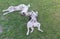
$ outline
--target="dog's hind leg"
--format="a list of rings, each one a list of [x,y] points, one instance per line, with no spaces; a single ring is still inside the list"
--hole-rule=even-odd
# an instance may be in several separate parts
[[[41,27],[40,23],[38,26],[38,30],[42,32],[44,31],[40,29],[40,25]]]
[[[41,30],[38,26],[38,30],[42,32],[44,31],[42,30]]]
[[[32,33],[34,29],[35,28],[31,27],[31,32],[29,33]]]
[[[26,35],[29,35],[29,27],[27,27],[27,31]]]
[[[9,13],[11,12],[7,12],[2,15],[5,15]]]

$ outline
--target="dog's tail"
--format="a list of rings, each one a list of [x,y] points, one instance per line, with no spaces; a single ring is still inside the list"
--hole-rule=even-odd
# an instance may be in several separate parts
[[[28,4],[28,7],[30,7],[30,4]]]

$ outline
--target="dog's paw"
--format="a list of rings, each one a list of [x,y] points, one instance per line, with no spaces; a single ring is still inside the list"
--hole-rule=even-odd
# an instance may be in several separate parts
[[[29,32],[32,33],[34,31]]]
[[[28,36],[30,34],[25,34]]]
[[[44,31],[42,30],[38,30],[42,32]]]
[[[43,32],[43,30],[40,31]]]
[[[29,34],[30,33],[26,33],[27,37]]]
[[[30,33],[32,33],[31,31]]]
[[[6,15],[6,13],[2,14],[5,15]]]
[[[5,12],[5,10],[2,10],[2,12]]]

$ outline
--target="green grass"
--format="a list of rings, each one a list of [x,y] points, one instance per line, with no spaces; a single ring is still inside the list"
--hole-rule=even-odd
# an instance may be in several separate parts
[[[2,28],[3,32],[1,33],[0,34],[0,39],[60,39],[60,0],[0,0],[0,25]],[[23,4],[21,3],[28,4],[30,3],[31,5],[30,9],[33,10],[37,10],[39,13],[38,20],[41,24],[41,28],[44,32],[43,33],[38,31],[36,27],[34,31],[34,32],[28,36],[26,36],[27,28],[26,29],[26,24],[28,21],[28,17],[24,17],[19,14],[19,12],[14,12],[5,16],[1,15],[3,14],[2,11],[2,10],[7,8],[12,5],[16,5]]]

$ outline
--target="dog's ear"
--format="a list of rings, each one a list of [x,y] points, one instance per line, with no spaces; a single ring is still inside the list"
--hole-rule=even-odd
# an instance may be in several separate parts
[[[38,11],[35,12],[38,14]]]
[[[28,7],[30,7],[30,4],[28,4]]]
[[[38,11],[36,11],[36,14],[38,14]]]

